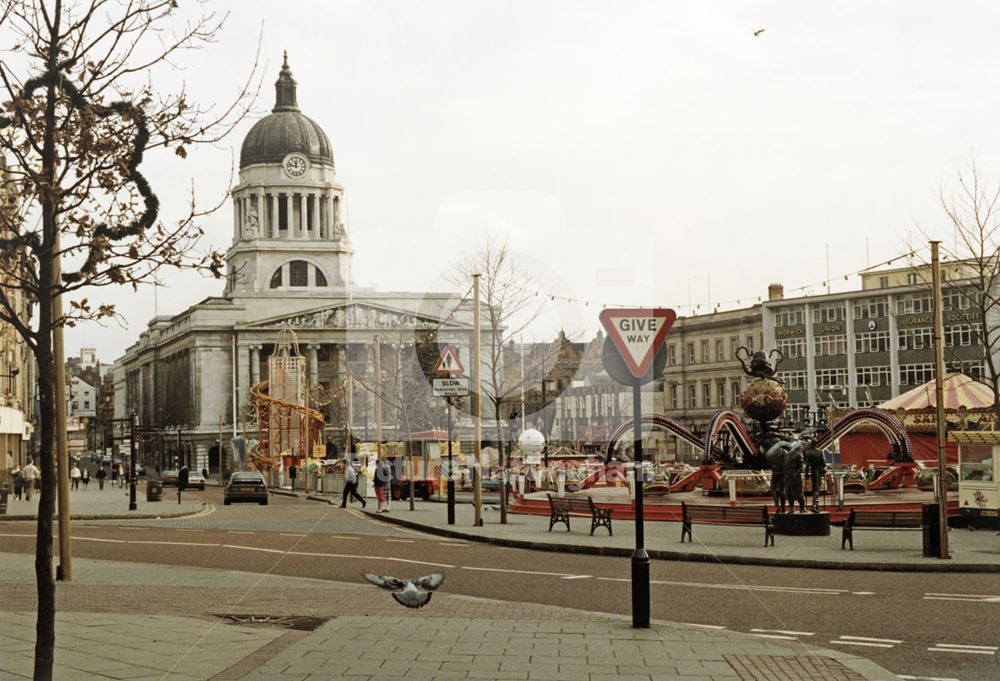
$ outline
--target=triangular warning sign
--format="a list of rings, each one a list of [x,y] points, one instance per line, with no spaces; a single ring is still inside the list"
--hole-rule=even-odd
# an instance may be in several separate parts
[[[612,340],[633,377],[642,379],[650,369],[656,353],[676,318],[676,314],[673,310],[665,308],[653,308],[651,309],[604,309],[600,314],[600,320]]]
[[[464,369],[460,361],[457,350],[453,346],[449,345],[445,347],[433,368],[433,374],[452,375],[457,375],[464,374]]]

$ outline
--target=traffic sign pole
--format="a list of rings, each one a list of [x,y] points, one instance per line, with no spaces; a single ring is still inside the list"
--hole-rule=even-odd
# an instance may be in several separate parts
[[[633,457],[635,481],[635,529],[636,545],[632,558],[631,570],[632,576],[632,616],[633,628],[650,628],[650,576],[649,557],[644,546],[643,461],[641,389],[640,381],[636,379],[633,383]]]
[[[448,441],[447,445],[448,451],[447,500],[447,521],[449,525],[455,525],[455,493],[454,470],[454,463],[452,448],[452,442],[453,438],[452,433],[453,426],[452,415],[452,401],[448,398],[447,423]]]

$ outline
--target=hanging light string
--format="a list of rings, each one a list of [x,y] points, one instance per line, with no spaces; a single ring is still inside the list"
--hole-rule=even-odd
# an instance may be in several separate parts
[[[813,289],[825,287],[830,283],[842,279],[846,281],[851,277],[864,274],[882,267],[891,265],[900,260],[911,261],[921,249],[915,249],[895,256],[884,261],[817,282],[792,288],[785,288],[786,292],[807,294]],[[610,303],[562,295],[548,291],[531,289],[513,284],[503,283],[502,287],[512,289],[527,295],[534,294],[537,298],[546,297],[555,302],[582,304],[586,307],[621,309],[643,307],[641,304]],[[718,312],[723,306],[762,303],[764,296],[751,296],[747,297],[716,301],[711,311]],[[677,310],[687,310],[688,314],[697,313],[707,305],[700,303],[683,303],[667,306]]]

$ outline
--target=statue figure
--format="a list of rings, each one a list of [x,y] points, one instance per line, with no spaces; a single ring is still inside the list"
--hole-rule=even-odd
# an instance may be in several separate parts
[[[771,472],[771,490],[776,512],[785,513],[786,499],[789,505],[789,512],[794,512],[794,504],[797,499],[800,504],[800,510],[804,512],[805,503],[803,493],[801,476],[803,460],[801,451],[802,443],[796,440],[778,440],[765,452],[765,459]]]
[[[812,490],[812,503],[811,510],[815,513],[819,513],[819,499],[822,482],[825,476],[826,468],[826,462],[824,452],[816,447],[816,440],[812,439],[804,454],[805,464],[809,474]]]
[[[343,224],[338,221],[334,223],[333,230],[333,234],[334,240],[340,241],[346,239],[346,231]]]
[[[736,358],[740,363],[744,371],[748,376],[773,380],[781,384],[784,382],[776,377],[778,367],[785,357],[780,350],[774,349],[767,355],[763,350],[753,351],[742,345],[735,353]],[[777,356],[774,366],[770,365],[769,358]],[[748,366],[745,360],[750,360]]]
[[[796,442],[794,447],[785,454],[785,462],[784,479],[790,514],[795,512],[795,503],[798,502],[800,514],[805,512],[805,504],[802,473],[803,473],[803,465],[802,442]]]
[[[777,513],[785,513],[785,500],[784,461],[786,449],[786,442],[782,440],[778,440],[765,452],[765,460],[771,472],[771,489],[772,499]]]
[[[259,221],[255,205],[251,204],[244,219],[244,236],[249,239],[256,239],[258,235]]]

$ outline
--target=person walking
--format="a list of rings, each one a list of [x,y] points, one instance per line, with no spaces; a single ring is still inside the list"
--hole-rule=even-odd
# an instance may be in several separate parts
[[[89,482],[90,477],[89,470],[85,467],[82,471],[81,475],[81,479],[83,486],[84,490],[87,490]]]
[[[22,471],[22,475],[24,479],[25,491],[25,501],[31,501],[34,488],[37,480],[40,476],[40,471],[37,466],[34,466],[33,459],[29,457],[26,465]]]
[[[13,484],[14,496],[15,500],[20,500],[24,489],[24,481],[22,472],[19,466],[16,466],[11,472]]]
[[[123,488],[125,479],[124,468],[120,462],[117,467],[117,476],[119,488]]]
[[[74,462],[70,475],[71,481],[71,486],[73,490],[78,490],[80,485],[81,473],[80,469],[77,463]]]
[[[99,490],[103,491],[105,483],[107,476],[107,472],[104,468],[102,463],[95,474],[98,481]]]
[[[345,508],[350,499],[356,499],[362,503],[363,508],[367,506],[366,501],[357,491],[357,482],[358,476],[351,462],[347,461],[345,468],[345,484],[342,501],[340,508]]]
[[[391,467],[387,459],[381,459],[376,466],[374,479],[373,483],[378,504],[378,508],[377,512],[389,512],[389,500],[386,487],[391,487],[391,478],[392,474]]]

